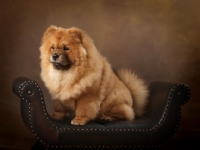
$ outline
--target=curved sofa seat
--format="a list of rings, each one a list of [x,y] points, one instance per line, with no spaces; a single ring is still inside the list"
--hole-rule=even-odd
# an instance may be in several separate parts
[[[20,99],[21,112],[22,118],[27,128],[35,135],[37,142],[33,147],[34,148],[38,147],[46,149],[86,149],[90,148],[95,149],[116,149],[151,148],[161,147],[170,140],[178,127],[181,115],[181,106],[189,100],[190,96],[190,90],[187,85],[180,83],[174,83],[159,81],[152,82],[149,86],[150,94],[146,113],[141,117],[139,117],[132,121],[123,121],[121,120],[109,122],[103,122],[91,121],[85,125],[77,126],[70,124],[70,119],[56,120],[50,117],[46,109],[45,103],[42,91],[38,84],[32,80],[24,77],[20,77],[13,81],[13,91]]]

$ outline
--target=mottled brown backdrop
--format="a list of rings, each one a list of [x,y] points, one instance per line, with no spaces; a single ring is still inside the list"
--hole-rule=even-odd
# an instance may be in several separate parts
[[[25,0],[1,0],[0,5],[0,94],[0,140],[7,137],[9,139],[16,136],[27,137],[32,137],[25,127],[20,117],[19,98],[12,93],[12,82],[16,77],[25,76],[38,82],[42,88],[49,112],[52,110],[50,97],[40,78],[39,51],[42,36],[45,29],[51,25],[55,25],[67,28],[74,26],[85,30],[93,39],[98,49],[110,62],[116,68],[120,68],[124,67],[133,69],[139,75],[149,84],[151,81],[158,80],[186,83],[191,89],[192,96],[190,100],[183,108],[181,123],[179,129],[190,131],[200,132],[200,95],[200,80],[200,1],[194,0],[98,0]],[[5,142],[4,144],[10,144]]]

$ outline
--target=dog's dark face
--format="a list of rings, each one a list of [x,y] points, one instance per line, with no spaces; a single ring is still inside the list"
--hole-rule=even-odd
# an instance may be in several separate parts
[[[41,59],[48,59],[55,69],[62,70],[67,70],[74,66],[77,66],[86,61],[87,57],[87,53],[81,42],[81,40],[80,31],[76,28],[65,29],[53,26],[50,26],[44,34],[43,41],[41,48]]]
[[[67,51],[71,50],[65,45],[64,45],[61,47],[56,47],[56,49],[54,45],[52,45],[51,48],[51,52],[49,60],[50,60],[50,61],[53,65],[55,69],[63,70],[68,69],[69,69],[72,63],[69,58],[67,52]]]

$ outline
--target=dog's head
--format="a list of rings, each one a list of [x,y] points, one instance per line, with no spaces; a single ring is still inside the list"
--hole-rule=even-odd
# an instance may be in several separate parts
[[[72,28],[66,29],[59,27],[54,26],[50,26],[45,32],[43,37],[42,40],[42,45],[40,49],[41,53],[41,59],[43,59],[47,60],[53,65],[55,69],[62,70],[67,70],[74,66],[78,66],[83,65],[87,62],[88,53],[86,49],[88,45],[84,43],[88,43],[87,39],[88,40],[90,40],[84,32],[77,28]]]

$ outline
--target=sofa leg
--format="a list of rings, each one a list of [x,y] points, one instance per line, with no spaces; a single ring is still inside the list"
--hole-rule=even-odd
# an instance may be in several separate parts
[[[49,150],[44,148],[44,147],[40,142],[36,141],[36,143],[32,146],[31,150]]]

